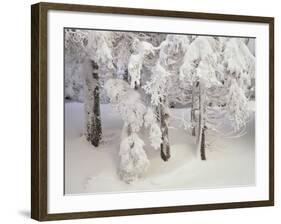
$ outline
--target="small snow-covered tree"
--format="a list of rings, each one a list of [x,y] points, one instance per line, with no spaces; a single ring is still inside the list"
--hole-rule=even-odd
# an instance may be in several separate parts
[[[120,152],[119,154],[121,158],[120,167],[120,172],[119,172],[121,179],[128,183],[132,182],[142,176],[146,171],[149,165],[149,161],[143,148],[144,144],[143,140],[140,138],[138,133],[144,124],[144,119],[146,112],[146,107],[142,101],[139,93],[133,89],[131,89],[128,83],[120,79],[110,79],[105,83],[105,88],[110,98],[110,100],[114,107],[120,114],[124,123],[121,139]]]

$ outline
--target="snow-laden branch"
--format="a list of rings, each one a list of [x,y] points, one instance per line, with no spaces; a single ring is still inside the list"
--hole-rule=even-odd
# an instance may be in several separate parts
[[[161,99],[162,99],[167,96],[167,86],[168,78],[170,75],[160,64],[159,62],[151,69],[152,71],[151,79],[148,81],[146,83],[143,87],[144,91],[145,89],[146,94],[149,94],[151,97],[151,104],[157,106],[160,104],[161,104]]]

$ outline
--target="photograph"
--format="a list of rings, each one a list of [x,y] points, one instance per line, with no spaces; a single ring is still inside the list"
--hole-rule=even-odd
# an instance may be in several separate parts
[[[255,142],[255,76],[256,38],[243,36],[226,36],[202,34],[189,34],[149,32],[141,31],[103,30],[69,27],[64,27],[64,191],[66,195],[94,194],[153,191],[168,191],[180,189],[205,189],[255,186],[256,181]]]

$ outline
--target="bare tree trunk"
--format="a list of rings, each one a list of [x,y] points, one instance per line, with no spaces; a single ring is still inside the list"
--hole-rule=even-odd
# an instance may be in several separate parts
[[[206,144],[205,139],[206,135],[205,137],[206,126],[205,126],[201,129],[201,133],[200,148],[200,152],[201,160],[206,160]]]
[[[202,99],[204,92],[204,90],[202,90],[202,87],[200,83],[199,84],[199,128],[198,133],[199,133],[198,137],[198,141],[200,149],[200,154],[201,160],[206,160],[206,132],[207,128],[205,124],[205,103],[203,99]]]
[[[93,110],[94,114],[93,118],[94,120],[93,124],[96,124],[94,125],[93,126],[93,131],[92,129],[93,134],[93,138],[92,143],[94,146],[98,146],[100,141],[102,137],[101,115],[100,110],[100,90],[99,81],[98,70],[98,66],[94,61],[93,64],[93,77],[96,81],[97,84],[95,88],[94,89],[94,106]]]
[[[198,113],[199,111],[198,120],[198,130],[197,143],[201,142],[200,141],[201,130],[202,116],[202,104],[201,100],[202,102],[201,95],[201,89],[199,85],[201,84],[198,84],[199,88],[198,101]]]
[[[191,126],[192,136],[194,136],[196,135],[195,126],[195,85],[194,87],[195,83],[193,83],[192,88],[192,95],[191,110],[191,122],[192,128]]]
[[[157,121],[160,123],[160,106],[156,106],[154,110],[155,110],[155,113]]]
[[[170,154],[170,149],[168,131],[168,118],[169,116],[165,108],[166,103],[165,100],[160,100],[159,111],[160,124],[160,128],[162,133],[162,142],[160,147],[161,149],[161,157],[164,161],[168,161],[171,155]]]
[[[96,62],[92,61],[91,60],[92,71],[93,69],[92,77],[88,77],[88,79],[86,79],[87,91],[87,96],[88,98],[86,102],[87,114],[87,139],[90,143],[96,147],[98,147],[102,136],[101,116],[100,111],[100,92],[98,70],[98,66]],[[93,80],[88,80],[91,79]]]
[[[138,90],[139,87],[138,86],[136,82],[135,81],[135,85],[134,89],[137,90]]]
[[[124,71],[123,80],[130,84],[130,77],[128,71],[128,69],[127,69]]]

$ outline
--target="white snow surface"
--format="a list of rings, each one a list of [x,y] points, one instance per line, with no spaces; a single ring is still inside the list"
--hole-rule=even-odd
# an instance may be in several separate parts
[[[183,127],[179,127],[181,121],[175,118],[181,117],[183,113],[190,114],[189,110],[185,108],[177,109],[171,109],[171,116],[169,128],[169,135],[171,147],[171,157],[168,162],[164,162],[160,157],[160,151],[153,149],[149,142],[149,134],[144,131],[139,133],[145,144],[144,148],[147,154],[150,164],[146,173],[138,180],[129,184],[121,180],[118,174],[118,169],[120,161],[119,152],[121,134],[122,130],[123,122],[119,114],[114,110],[110,104],[101,104],[101,110],[103,134],[103,139],[101,145],[97,148],[88,143],[83,135],[84,113],[83,103],[66,102],[65,107],[65,194],[71,194],[108,193],[164,190],[212,188],[255,185],[255,143],[254,110],[251,111],[251,117],[247,127],[247,134],[239,138],[227,139],[210,137],[208,142],[212,142],[207,151],[207,161],[201,161],[196,150],[195,139],[188,134]],[[251,102],[250,108],[254,108],[254,103]]]

